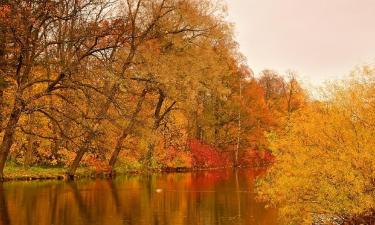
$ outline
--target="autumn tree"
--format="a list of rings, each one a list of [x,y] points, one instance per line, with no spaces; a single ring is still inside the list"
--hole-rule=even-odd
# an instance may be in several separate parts
[[[282,124],[285,119],[293,112],[297,110],[303,106],[305,101],[307,100],[307,96],[300,83],[297,78],[297,76],[294,71],[289,71],[284,75],[272,70],[264,70],[260,75],[259,79],[259,83],[263,89],[264,94],[264,98],[270,111],[272,112],[275,118],[278,122]]]
[[[260,194],[264,199],[271,200],[271,203],[280,207],[281,217],[287,222],[295,224],[311,224],[312,222],[330,224],[337,219],[350,222],[350,218],[355,218],[359,221],[372,213],[374,208],[374,172],[373,150],[375,145],[374,140],[374,98],[374,69],[369,65],[355,71],[351,79],[335,85],[329,85],[324,93],[325,98],[319,102],[312,102],[291,115],[289,125],[281,132],[270,136],[271,148],[276,157],[276,161],[265,178],[260,184],[259,188]]]
[[[14,136],[19,122],[24,115],[41,114],[56,124],[58,120],[50,115],[49,111],[60,112],[54,107],[50,107],[44,104],[50,96],[54,96],[65,102],[70,103],[68,99],[64,98],[64,93],[79,90],[82,85],[75,79],[88,72],[87,63],[92,59],[99,56],[96,54],[104,53],[114,46],[107,38],[112,35],[110,27],[103,25],[105,11],[110,7],[112,3],[102,3],[98,1],[64,1],[58,2],[46,0],[41,2],[25,1],[10,1],[1,6],[7,9],[6,14],[1,21],[2,31],[5,35],[3,54],[6,59],[2,70],[4,79],[10,84],[5,90],[9,96],[10,104],[9,111],[6,116],[6,124],[0,150],[0,176],[3,176],[2,172],[14,140]],[[46,64],[52,65],[45,68]]]
[[[151,161],[157,140],[163,135],[160,131],[160,126],[168,127],[168,123],[175,124],[169,119],[180,112],[191,109],[191,103],[194,104],[194,100],[203,90],[207,90],[215,85],[218,90],[225,91],[228,89],[221,80],[230,75],[232,68],[226,64],[222,64],[223,61],[229,64],[235,55],[224,48],[224,43],[233,44],[230,27],[223,19],[219,11],[215,11],[217,7],[208,2],[184,1],[175,5],[179,9],[178,14],[161,19],[159,26],[155,32],[159,34],[171,33],[168,35],[161,35],[147,42],[139,48],[138,55],[135,60],[140,62],[135,64],[136,74],[130,79],[138,82],[138,85],[147,85],[149,92],[151,102],[145,108],[145,112],[148,112],[148,118],[153,118],[150,120],[145,119],[148,128],[144,133],[144,137],[147,147],[146,153],[143,157],[146,165],[151,166]],[[164,30],[172,25],[173,30],[170,32]],[[187,21],[177,19],[181,16]],[[174,27],[180,27],[179,31]]]
[[[166,157],[158,163],[155,155],[166,155],[170,151],[185,162],[191,165],[190,143],[196,141],[213,155],[225,157],[229,154],[236,155],[233,165],[238,165],[238,153],[263,143],[264,134],[272,125],[268,112],[274,110],[281,115],[296,108],[293,100],[298,86],[283,81],[283,96],[266,97],[262,101],[262,83],[251,76],[234,40],[232,25],[225,20],[225,7],[220,1],[174,0],[119,0],[113,1],[91,0],[72,0],[60,1],[45,0],[41,1],[1,1],[0,40],[0,132],[2,139],[0,147],[0,172],[8,159],[24,165],[50,165],[67,166],[67,176],[73,177],[80,165],[97,165],[107,172],[113,171],[118,160],[126,161],[124,149],[133,148],[134,158],[148,167],[163,166]],[[282,99],[282,105],[275,98]]]

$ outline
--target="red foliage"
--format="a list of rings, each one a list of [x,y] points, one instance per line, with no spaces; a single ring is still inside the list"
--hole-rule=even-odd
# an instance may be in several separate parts
[[[0,7],[0,18],[6,18],[11,11],[11,9],[9,5],[3,5],[1,6]]]
[[[199,168],[206,168],[225,167],[230,165],[230,161],[228,156],[227,154],[222,152],[214,147],[208,144],[205,144],[198,140],[193,140],[189,141],[189,146],[191,153],[191,163],[192,167]]]

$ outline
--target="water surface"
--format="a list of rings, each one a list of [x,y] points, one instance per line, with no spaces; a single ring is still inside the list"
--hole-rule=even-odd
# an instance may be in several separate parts
[[[87,180],[72,182],[55,181],[35,182],[13,182],[0,184],[0,225],[11,225],[271,225],[276,224],[276,211],[272,209],[265,209],[265,204],[256,201],[253,190],[254,178],[258,173],[250,170],[223,171],[140,175],[122,176],[112,180]]]

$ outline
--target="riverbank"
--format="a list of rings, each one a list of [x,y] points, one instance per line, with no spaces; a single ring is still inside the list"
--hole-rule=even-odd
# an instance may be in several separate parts
[[[66,168],[60,167],[46,167],[32,166],[34,167],[16,166],[12,165],[10,166],[6,166],[4,170],[4,176],[3,181],[28,180],[66,180],[67,178],[66,172]],[[92,169],[85,167],[84,169],[83,167],[78,169],[76,174],[77,178],[80,177],[90,177],[95,173]]]
[[[38,166],[28,167],[17,165],[11,165],[5,167],[4,172],[4,182],[9,181],[22,181],[45,180],[68,180],[68,177],[66,173],[66,168],[62,167],[42,167]],[[114,175],[137,174],[149,173],[151,172],[155,173],[162,172],[171,173],[182,172],[203,171],[224,169],[226,168],[195,168],[179,167],[157,168],[152,169],[136,168],[130,168],[116,167],[114,174],[104,171],[99,172],[93,168],[87,167],[79,167],[73,179],[92,178],[109,178]]]

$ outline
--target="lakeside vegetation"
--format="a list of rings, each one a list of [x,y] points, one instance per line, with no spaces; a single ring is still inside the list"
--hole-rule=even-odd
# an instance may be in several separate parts
[[[266,176],[260,183],[258,189],[264,199],[268,199],[271,203],[279,206],[282,221],[294,224],[361,224],[373,224],[375,220],[374,214],[375,204],[375,156],[375,68],[372,64],[355,69],[350,79],[328,85],[323,92],[324,96],[323,100],[313,102],[291,116],[288,123],[283,132],[270,135],[270,146],[276,159]]]
[[[131,171],[181,169],[202,169],[227,167],[268,166],[268,172],[257,181],[258,199],[268,202],[270,207],[278,208],[281,222],[287,224],[370,224],[375,222],[375,157],[375,66],[368,65],[357,68],[350,79],[327,85],[319,99],[310,98],[307,90],[303,89],[295,72],[282,74],[272,70],[265,70],[258,76],[254,75],[241,54],[234,38],[232,25],[226,21],[224,3],[207,0],[120,0],[116,1],[90,0],[38,1],[6,0],[0,2],[0,180],[48,178],[67,179],[95,174],[111,174]]]
[[[282,127],[287,115],[304,105],[305,95],[292,73],[287,80],[275,72],[267,69],[259,79],[254,78],[238,50],[233,35],[232,26],[225,19],[225,7],[220,2],[187,0],[181,1],[169,0],[113,1],[85,0],[81,1],[5,1],[1,2],[0,43],[1,84],[0,89],[0,133],[2,140],[0,147],[0,178],[4,177],[4,166],[9,161],[21,166],[65,167],[67,176],[73,178],[79,166],[93,167],[97,170],[112,171],[118,162],[133,167],[156,168],[175,167],[198,168],[241,166],[259,164],[273,160],[268,150],[265,132]]]

